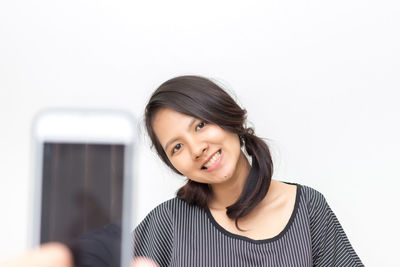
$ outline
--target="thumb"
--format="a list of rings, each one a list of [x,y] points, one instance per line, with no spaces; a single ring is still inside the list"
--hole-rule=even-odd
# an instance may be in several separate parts
[[[73,261],[71,253],[67,247],[59,243],[50,243],[42,246],[36,249],[30,251],[21,256],[16,258],[0,264],[0,267],[73,267]]]

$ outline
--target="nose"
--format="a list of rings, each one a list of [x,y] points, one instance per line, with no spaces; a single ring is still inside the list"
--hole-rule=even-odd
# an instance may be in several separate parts
[[[205,142],[201,142],[197,143],[194,143],[193,146],[192,151],[193,155],[193,159],[196,160],[197,160],[202,157],[202,155],[206,152],[208,148],[208,144]]]

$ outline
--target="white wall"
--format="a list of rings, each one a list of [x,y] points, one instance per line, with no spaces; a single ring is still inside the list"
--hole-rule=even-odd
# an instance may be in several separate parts
[[[396,266],[399,236],[399,155],[400,147],[399,106],[400,36],[399,2],[394,0],[282,1],[176,1],[80,0],[64,1],[22,1],[0,1],[0,211],[0,259],[22,251],[27,245],[27,228],[30,223],[28,198],[31,175],[30,142],[30,124],[35,113],[46,107],[97,107],[125,109],[141,117],[146,100],[154,88],[166,79],[183,74],[199,74],[218,79],[236,94],[241,103],[248,111],[250,121],[255,125],[257,134],[270,138],[276,161],[276,178],[312,186],[323,193],[338,217],[356,251],[367,266]],[[147,212],[159,203],[173,196],[181,181],[162,165],[145,142],[140,150],[139,197],[138,217],[143,218]]]

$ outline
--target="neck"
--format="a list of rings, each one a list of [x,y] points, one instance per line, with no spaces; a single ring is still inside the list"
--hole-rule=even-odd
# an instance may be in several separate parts
[[[243,189],[245,183],[249,174],[251,167],[246,157],[242,152],[239,159],[237,164],[236,169],[232,177],[225,182],[220,184],[215,184],[211,185],[213,196],[209,204],[210,209],[225,209],[229,206],[235,203],[239,197]]]

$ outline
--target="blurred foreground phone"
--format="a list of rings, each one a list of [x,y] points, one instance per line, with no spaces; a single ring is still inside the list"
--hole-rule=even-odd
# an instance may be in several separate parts
[[[130,249],[131,237],[133,160],[136,135],[134,119],[127,113],[117,111],[85,110],[48,110],[38,115],[35,120],[33,128],[35,148],[34,156],[35,168],[33,212],[33,246],[55,241],[67,244],[73,252],[76,266],[129,266],[131,254]]]

